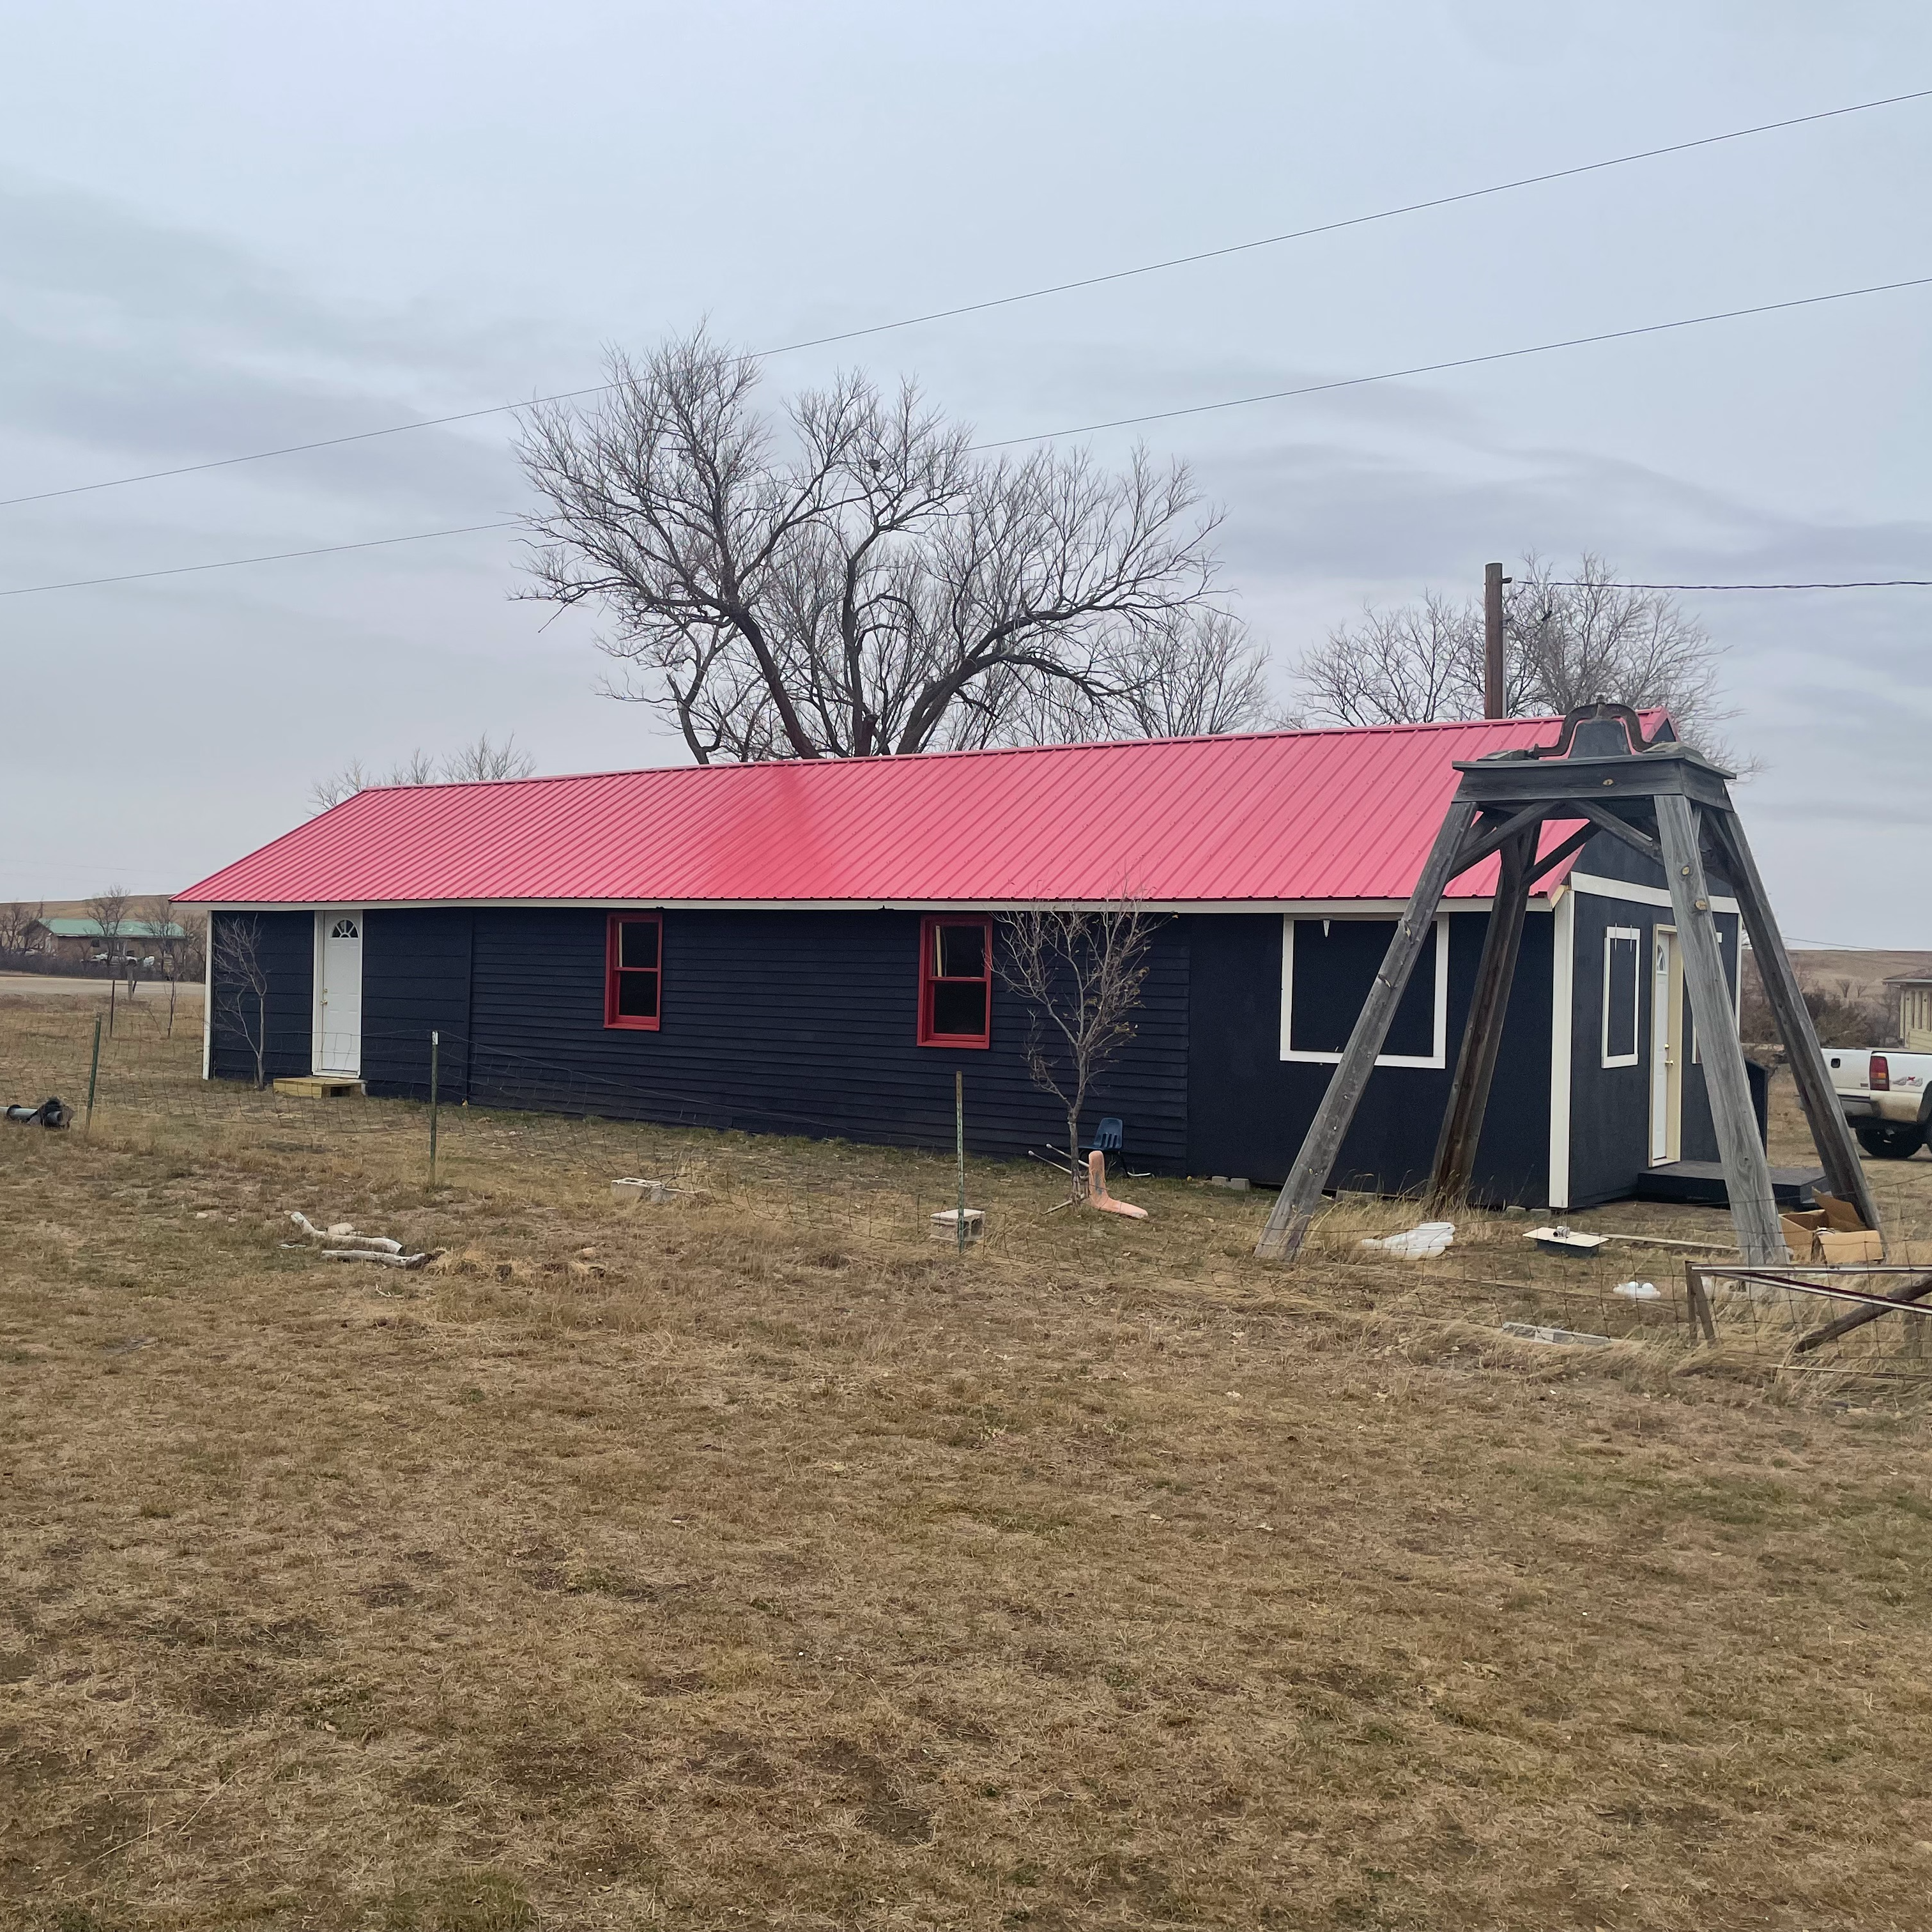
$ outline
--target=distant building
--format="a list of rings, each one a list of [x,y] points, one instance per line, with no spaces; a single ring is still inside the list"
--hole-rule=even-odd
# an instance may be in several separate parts
[[[155,932],[139,915],[130,915],[122,924],[110,944],[99,920],[88,918],[58,917],[42,919],[34,930],[34,938],[45,937],[33,950],[45,950],[69,960],[146,961],[154,956],[159,946],[187,939],[188,934],[182,926],[172,922]]]
[[[1932,976],[1895,976],[1884,981],[1890,1004],[1892,1030],[1902,1048],[1910,1052],[1932,1052]]]

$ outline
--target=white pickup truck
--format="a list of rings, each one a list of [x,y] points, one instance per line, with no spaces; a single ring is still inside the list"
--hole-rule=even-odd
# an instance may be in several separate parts
[[[1892,1050],[1826,1047],[1823,1050],[1826,1064],[1845,1117],[1866,1153],[1879,1158],[1908,1160],[1927,1142],[1932,1124],[1932,1055]]]

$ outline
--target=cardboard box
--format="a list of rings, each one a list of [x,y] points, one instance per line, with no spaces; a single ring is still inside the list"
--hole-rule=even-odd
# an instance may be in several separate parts
[[[1885,1259],[1882,1237],[1876,1232],[1864,1230],[1839,1232],[1827,1229],[1819,1231],[1814,1237],[1816,1258],[1828,1264],[1837,1265],[1864,1262],[1880,1262]]]

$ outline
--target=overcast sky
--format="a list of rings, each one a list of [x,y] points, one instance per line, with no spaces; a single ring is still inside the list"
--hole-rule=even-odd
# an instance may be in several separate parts
[[[606,344],[640,347],[698,322],[755,350],[1932,83],[1932,10],[1906,0],[1354,4],[98,4],[0,8],[8,52],[0,135],[0,497],[62,488],[593,383]],[[1699,580],[1932,576],[1932,288],[1094,436],[1097,452],[1184,456],[1225,511],[1226,577],[1279,668],[1364,603],[1478,586],[1486,559],[1599,550],[1630,578]],[[986,437],[1006,436],[1931,273],[1932,100],[1892,107],[768,362],[774,394],[846,364],[912,375]],[[512,730],[547,772],[682,761],[682,748],[639,708],[598,698],[592,621],[518,602],[519,543],[512,531],[0,601],[7,783],[0,814],[0,896],[178,886],[297,823],[319,773]],[[1734,740],[1765,766],[1741,800],[1787,932],[1816,941],[1924,946],[1932,802],[1932,590],[1684,598],[1725,646]],[[502,418],[0,510],[0,590],[501,520],[528,501]]]

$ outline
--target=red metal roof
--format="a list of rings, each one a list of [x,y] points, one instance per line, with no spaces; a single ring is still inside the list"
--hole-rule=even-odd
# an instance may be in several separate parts
[[[177,896],[182,902],[218,904],[362,905],[454,901],[994,904],[1028,902],[1230,902],[1405,898],[1412,889],[1457,782],[1454,761],[1555,740],[1560,721],[1546,718],[1237,735],[880,758],[662,769],[484,784],[376,788],[360,793]],[[1494,890],[1493,859],[1454,882],[1451,897],[1486,897]]]

